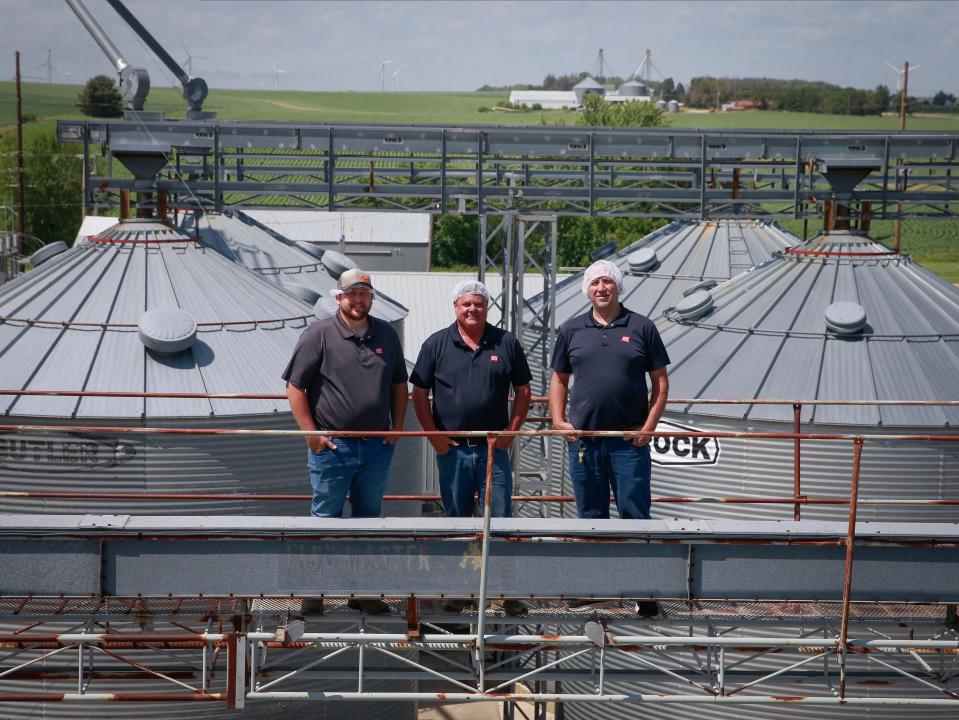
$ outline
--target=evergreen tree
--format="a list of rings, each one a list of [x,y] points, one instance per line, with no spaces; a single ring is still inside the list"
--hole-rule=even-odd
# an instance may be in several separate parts
[[[92,117],[119,117],[123,115],[124,107],[124,101],[114,81],[106,75],[99,75],[89,79],[78,97],[77,106],[81,112]]]

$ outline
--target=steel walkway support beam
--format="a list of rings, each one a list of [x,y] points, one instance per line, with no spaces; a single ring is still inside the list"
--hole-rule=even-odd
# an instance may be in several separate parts
[[[179,518],[173,517],[0,515],[0,594],[164,596],[284,596],[341,595],[402,597],[477,596],[480,587],[482,519],[396,518],[343,522],[311,518]],[[644,598],[685,598],[688,590],[700,599],[807,600],[837,601],[843,599],[847,527],[836,522],[602,521],[513,518],[492,520],[489,547],[488,597],[593,597],[601,587],[603,597]],[[851,600],[953,603],[959,602],[959,582],[954,571],[959,561],[959,528],[952,524],[857,523]],[[695,561],[690,568],[688,547],[693,545]]]

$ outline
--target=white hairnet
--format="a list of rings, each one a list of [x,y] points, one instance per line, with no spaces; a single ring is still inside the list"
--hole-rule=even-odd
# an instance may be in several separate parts
[[[582,288],[583,295],[588,297],[588,289],[591,283],[598,278],[603,277],[609,277],[616,285],[620,294],[623,292],[623,276],[621,271],[615,263],[607,260],[597,260],[585,269],[583,277]]]
[[[452,292],[452,299],[454,303],[463,295],[480,295],[484,297],[488,306],[491,299],[490,291],[484,284],[476,280],[467,280],[459,283],[455,286]]]

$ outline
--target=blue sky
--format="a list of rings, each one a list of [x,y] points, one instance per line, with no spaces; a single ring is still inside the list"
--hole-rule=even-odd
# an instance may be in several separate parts
[[[895,90],[897,75],[884,62],[901,67],[904,60],[920,67],[910,75],[910,94],[929,95],[941,88],[959,95],[959,75],[954,70],[959,49],[959,2],[827,2],[546,2],[417,2],[312,2],[285,0],[127,0],[127,5],[180,62],[187,58],[183,43],[194,57],[194,74],[204,77],[211,87],[273,88],[275,67],[286,72],[277,77],[283,89],[377,91],[381,63],[388,59],[386,86],[402,90],[469,91],[480,86],[542,81],[543,75],[592,69],[600,47],[612,72],[626,77],[637,68],[647,47],[661,73],[685,84],[695,75],[758,76],[820,80],[866,88],[883,83]],[[96,73],[113,74],[112,67],[63,0],[0,0],[0,54],[6,67],[0,77],[13,77],[13,50],[21,50],[26,75],[46,79],[47,50],[51,49],[55,81],[81,83]],[[103,0],[86,0],[86,5],[131,64],[148,68],[154,86],[173,84],[171,76]]]

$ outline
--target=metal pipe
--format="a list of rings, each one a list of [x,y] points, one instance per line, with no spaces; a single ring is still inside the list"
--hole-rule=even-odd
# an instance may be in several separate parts
[[[18,255],[24,255],[26,206],[25,201],[25,174],[23,146],[22,98],[21,91],[20,56],[20,52],[16,50],[15,57],[16,97],[16,161],[17,183],[17,227],[18,231],[17,246]]]
[[[485,669],[484,655],[485,649],[485,612],[487,597],[487,588],[491,518],[491,508],[492,478],[495,454],[497,435],[493,433],[487,436],[487,446],[486,467],[484,491],[484,506],[479,598],[478,609],[476,648],[476,658],[479,669],[479,680],[478,689],[482,692],[484,687],[485,679],[484,675]]]
[[[839,643],[840,667],[839,695],[840,699],[845,698],[846,680],[846,662],[852,575],[853,569],[853,560],[859,479],[863,444],[863,437],[855,437],[854,442],[854,453],[850,495],[848,530],[846,538],[846,549],[841,622]]]
[[[235,435],[240,436],[304,437],[320,435],[346,438],[393,437],[397,438],[443,436],[446,431],[363,431],[317,430],[313,431],[257,429],[195,428],[76,425],[5,424],[0,426],[0,432],[48,431],[103,433],[215,436]],[[847,433],[793,433],[710,431],[686,432],[597,431],[577,430],[577,435],[583,437],[610,437],[623,438],[644,437],[715,438],[792,439],[796,437],[812,440],[853,440],[857,437],[872,441],[900,440],[904,441],[959,442],[959,435],[921,435],[878,433],[866,435],[855,435]],[[559,430],[498,430],[495,436],[510,437],[540,436],[553,437],[565,437],[569,431]],[[459,436],[473,438],[485,438],[489,431],[460,431]]]
[[[183,85],[187,84],[191,78],[183,69],[166,51],[130,11],[118,0],[106,0],[110,5],[171,71]],[[71,0],[67,0],[68,3],[72,4]]]
[[[446,692],[422,693],[369,692],[361,694],[345,692],[286,691],[267,693],[250,692],[246,695],[249,700],[380,701],[453,702],[502,702],[511,700],[537,702],[628,702],[632,703],[761,705],[774,704],[797,704],[823,706],[844,705],[871,706],[943,707],[956,709],[959,705],[959,701],[948,697],[936,698],[854,697],[842,699],[832,696],[775,695],[750,695],[720,696],[706,693],[693,695],[617,694],[603,695],[589,694],[533,693],[458,693]]]
[[[298,501],[309,500],[312,496],[308,494],[234,493],[135,493],[64,491],[0,491],[0,498],[45,498],[113,500],[158,500],[184,502],[204,500],[237,501]],[[794,496],[784,497],[691,496],[676,497],[665,496],[651,498],[654,503],[710,504],[771,505],[794,504],[816,506],[840,506],[849,504],[848,498],[820,498],[803,496],[797,500]],[[860,498],[859,505],[937,505],[946,506],[959,505],[959,500],[897,498]],[[568,495],[513,495],[510,500],[515,503],[572,503],[576,498]],[[382,500],[393,502],[440,502],[442,498],[438,494],[394,495],[386,494]]]
[[[49,642],[67,644],[79,643],[108,647],[119,644],[145,646],[170,642],[172,637],[182,639],[178,646],[199,649],[211,645],[223,647],[232,633],[86,633],[17,633],[0,635],[0,642],[33,646]],[[435,645],[468,645],[476,642],[478,634],[425,633],[418,641],[410,641],[405,633],[333,632],[305,632],[296,643],[275,643],[275,632],[251,631],[244,636],[249,644],[268,643],[270,648],[291,650],[315,643],[340,643],[353,646],[394,645],[401,647],[415,647]],[[617,650],[632,646],[655,648],[660,646],[695,647],[713,647],[765,649],[775,648],[822,649],[835,648],[842,643],[841,639],[801,637],[735,637],[710,635],[663,636],[645,635],[615,635]],[[959,651],[959,639],[903,639],[874,638],[862,640],[846,640],[851,652],[931,650]],[[518,634],[489,634],[485,636],[486,646],[527,645],[533,648],[540,645],[559,646],[594,645],[587,635]]]
[[[66,0],[67,3],[113,65],[118,72],[122,72],[129,65],[120,52],[88,11],[80,0]]]
[[[799,437],[793,439],[793,446],[794,456],[793,460],[794,466],[794,497],[796,501],[794,505],[794,520],[800,521],[801,493],[801,441]],[[801,413],[802,405],[799,403],[793,403],[793,432],[798,436],[800,432]]]
[[[141,398],[231,399],[256,399],[287,400],[286,394],[258,393],[211,393],[189,392],[122,391],[29,390],[12,389],[0,389],[0,395],[25,396],[106,397]],[[769,399],[751,398],[747,399],[687,398],[668,398],[667,404],[685,405],[690,404],[789,405],[844,406],[959,406],[959,400],[823,400]],[[0,317],[0,321],[59,324],[53,321],[38,319]],[[100,323],[71,323],[91,327],[117,327],[132,328],[138,325],[131,323],[113,325]],[[298,316],[291,318],[253,321],[248,320],[234,322],[246,324],[304,319]],[[533,396],[531,402],[545,404],[549,402],[548,396]],[[231,322],[212,322],[207,325],[223,325]],[[200,238],[188,238],[200,242]]]

